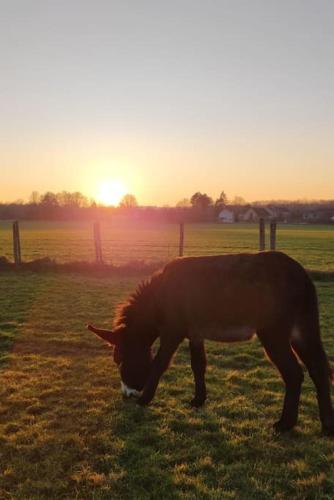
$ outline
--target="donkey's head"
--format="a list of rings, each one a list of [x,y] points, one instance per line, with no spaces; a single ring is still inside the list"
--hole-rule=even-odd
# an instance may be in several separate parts
[[[138,341],[138,336],[131,335],[129,328],[123,325],[118,326],[113,330],[106,330],[98,329],[89,324],[87,328],[101,338],[106,341],[109,345],[114,347],[114,361],[119,367],[121,379],[121,387],[123,395],[128,397],[132,395],[138,397],[143,389],[148,377],[152,360],[151,349],[150,345],[145,343],[143,344]]]

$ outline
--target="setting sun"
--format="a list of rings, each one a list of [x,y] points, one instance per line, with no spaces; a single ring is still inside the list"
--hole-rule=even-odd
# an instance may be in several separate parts
[[[117,180],[113,180],[111,181],[105,181],[99,185],[96,198],[98,202],[108,206],[112,205],[113,206],[117,206],[120,202],[123,197],[126,193],[126,189],[123,183]]]

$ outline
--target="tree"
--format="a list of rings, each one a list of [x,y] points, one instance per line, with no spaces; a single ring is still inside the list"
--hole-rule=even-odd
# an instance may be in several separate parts
[[[124,208],[133,208],[138,206],[138,203],[135,196],[129,193],[129,194],[124,195],[122,199],[119,204],[119,207]]]
[[[191,198],[190,200],[191,204],[194,208],[198,208],[204,212],[205,211],[213,204],[213,202],[212,198],[207,195],[206,193],[202,194],[201,192],[196,192]]]
[[[184,198],[182,199],[176,203],[176,207],[180,208],[189,207],[192,205],[189,199],[188,198]]]
[[[58,204],[63,207],[72,208],[78,208],[87,207],[88,205],[88,201],[87,199],[82,193],[78,192],[73,192],[73,193],[65,191],[56,194],[57,198]]]
[[[57,195],[52,192],[46,192],[45,194],[41,196],[40,203],[44,206],[50,208],[58,207],[59,205],[57,197]]]
[[[236,195],[233,199],[232,202],[232,204],[237,205],[245,205],[246,203],[245,199],[243,197],[239,196]]]
[[[215,211],[216,215],[227,205],[228,201],[227,197],[224,191],[223,190],[220,194],[220,195],[215,202]]]
[[[226,206],[228,202],[227,196],[224,191],[222,191],[219,196],[215,203],[216,206],[220,205],[221,206]]]
[[[38,192],[33,190],[30,196],[29,201],[32,204],[37,205],[40,201],[40,196]]]

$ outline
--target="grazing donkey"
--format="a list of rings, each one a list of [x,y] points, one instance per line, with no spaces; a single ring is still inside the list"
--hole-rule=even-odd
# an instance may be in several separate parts
[[[139,396],[138,404],[147,405],[154,396],[161,376],[167,368],[174,353],[185,338],[189,339],[191,363],[195,381],[195,396],[191,403],[195,407],[202,406],[206,398],[205,374],[206,360],[204,339],[226,342],[249,340],[256,333],[268,356],[279,371],[285,383],[285,396],[281,419],[273,425],[278,432],[292,429],[296,423],[303,375],[303,371],[298,361],[297,356],[306,367],[315,385],[323,431],[334,436],[334,416],[330,395],[330,383],[332,374],[320,337],[318,307],[315,287],[301,265],[283,253],[277,252],[263,252],[256,254],[245,254],[180,258],[168,264],[145,284],[141,284],[125,305],[120,307],[113,331],[97,329],[89,324],[88,328],[114,347],[114,360],[119,365],[123,394]],[[151,346],[159,336],[160,346],[156,356],[152,359]]]

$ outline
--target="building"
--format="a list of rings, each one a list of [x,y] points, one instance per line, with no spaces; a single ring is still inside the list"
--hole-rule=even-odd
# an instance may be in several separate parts
[[[223,223],[232,223],[236,222],[236,217],[234,211],[226,207],[219,212],[218,217],[218,222]]]
[[[275,218],[276,216],[275,212],[270,208],[268,207],[261,207],[255,206],[257,207],[247,206],[249,207],[245,207],[245,209],[239,216],[239,221],[242,222],[258,222],[261,218],[267,220],[271,220]]]

